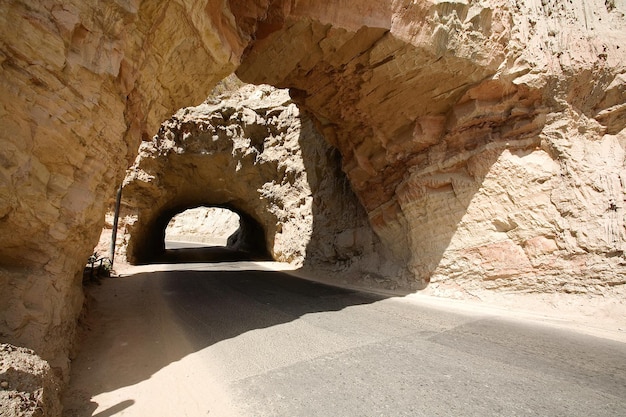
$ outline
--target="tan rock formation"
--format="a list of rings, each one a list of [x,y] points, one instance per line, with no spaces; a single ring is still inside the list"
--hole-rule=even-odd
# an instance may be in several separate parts
[[[354,13],[367,9],[371,26],[356,25],[353,13],[341,14],[339,4],[322,9],[306,2],[283,8],[283,27],[253,43],[237,73],[243,80],[294,88],[299,91],[298,101],[317,116],[324,135],[342,152],[344,168],[378,235],[401,258],[405,258],[419,281],[453,282],[468,290],[487,287],[519,291],[596,291],[624,283],[624,200],[625,52],[623,45],[626,5],[622,2],[564,2],[538,1],[499,1],[399,2],[369,6],[369,2],[356,3]]]
[[[244,44],[231,33],[237,29],[228,24],[228,14],[201,1],[141,2],[80,0],[76,1],[9,1],[0,3],[0,127],[0,291],[3,295],[0,305],[0,335],[16,343],[29,346],[58,369],[67,370],[68,342],[72,337],[75,320],[82,306],[81,271],[101,228],[105,203],[135,156],[141,137],[150,138],[163,119],[184,104],[202,101],[212,86],[234,68]]]
[[[13,417],[37,417],[58,416],[61,412],[61,404],[59,400],[60,384],[47,362],[39,357],[31,350],[2,343],[0,347],[0,385],[0,410],[2,416]]]
[[[249,242],[238,242],[248,248],[267,250],[275,260],[313,267],[332,267],[354,275],[354,271],[378,273],[385,261],[378,255],[384,253],[370,227],[365,212],[351,191],[343,174],[340,170],[336,152],[315,129],[312,120],[293,103],[287,91],[265,86],[245,85],[237,90],[211,97],[202,105],[181,110],[163,125],[152,141],[143,142],[135,164],[129,169],[124,186],[121,215],[125,220],[128,248],[120,247],[120,254],[125,253],[131,262],[144,262],[163,251],[166,226],[175,214],[197,206],[226,207],[240,214],[245,230],[247,222]]]
[[[151,138],[162,119],[180,107],[201,101],[213,85],[237,67],[244,81],[289,87],[300,106],[313,114],[324,137],[339,150],[345,172],[384,246],[413,271],[416,282],[455,282],[468,289],[487,286],[522,291],[599,291],[624,283],[624,223],[626,91],[625,2],[621,0],[566,2],[551,0],[481,0],[299,1],[187,0],[157,1],[37,1],[0,2],[0,238],[1,338],[32,347],[56,368],[66,371],[69,342],[81,304],[80,273],[100,230],[106,204],[143,139]],[[350,243],[350,232],[340,240]]]

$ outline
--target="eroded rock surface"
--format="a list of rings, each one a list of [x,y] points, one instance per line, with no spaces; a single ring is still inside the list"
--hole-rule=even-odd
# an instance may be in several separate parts
[[[182,106],[201,102],[215,83],[234,69],[244,45],[240,37],[232,35],[237,29],[217,2],[187,1],[163,2],[99,0],[58,1],[0,1],[0,239],[0,312],[0,336],[19,345],[32,347],[55,368],[67,371],[69,347],[82,304],[81,272],[101,229],[107,200],[122,181],[125,170],[133,161],[141,138],[152,136],[164,118]]]
[[[238,215],[230,210],[211,207],[201,207],[187,210],[177,215],[169,222],[165,232],[167,240],[204,243],[208,245],[226,245],[229,237],[236,232],[240,225],[240,219]]]
[[[319,131],[338,151],[348,180],[382,242],[414,275],[402,285],[448,282],[466,289],[490,287],[516,291],[601,291],[624,284],[625,204],[626,41],[624,0],[557,1],[553,0],[415,0],[315,2],[184,0],[166,2],[74,1],[0,2],[0,238],[0,333],[3,339],[34,348],[56,368],[67,371],[69,343],[82,302],[81,271],[101,228],[107,201],[134,158],[139,141],[150,139],[163,119],[182,106],[201,102],[215,83],[236,68],[243,81],[288,87],[299,106],[314,115]],[[271,243],[276,254],[299,253]],[[246,158],[262,155],[251,147]],[[284,216],[279,209],[267,218]]]
[[[293,88],[298,102],[314,114],[325,137],[341,151],[345,172],[383,242],[408,263],[418,281],[457,285],[469,291],[485,287],[513,291],[590,291],[600,293],[611,286],[625,284],[624,159],[626,112],[624,25],[625,2],[564,2],[538,1],[430,1],[378,3],[357,2],[349,13],[339,13],[340,6],[320,8],[307,1],[277,9],[283,27],[254,41],[237,73],[243,80]],[[358,12],[368,16],[366,26],[359,25],[354,18]]]
[[[37,355],[33,350],[2,343],[0,347],[0,415],[8,417],[43,417],[61,415],[61,404],[59,398],[60,386],[58,376],[54,374],[48,363]]]
[[[293,103],[287,91],[265,86],[245,85],[237,90],[211,97],[202,105],[181,110],[163,125],[152,141],[142,143],[137,161],[129,170],[124,184],[122,219],[133,219],[124,223],[129,247],[119,249],[132,262],[141,262],[162,251],[165,228],[173,215],[186,209],[201,206],[227,207],[245,217],[250,217],[261,226],[263,243],[274,260],[301,265],[349,270],[359,264],[362,271],[378,272],[384,262],[378,240],[370,228],[366,214],[354,195],[340,167],[339,155],[316,130],[312,120]]]

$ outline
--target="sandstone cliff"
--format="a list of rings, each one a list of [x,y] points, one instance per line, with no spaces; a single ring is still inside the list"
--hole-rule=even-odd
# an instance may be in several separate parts
[[[0,2],[0,144],[0,292],[0,335],[8,341],[32,347],[58,371],[67,371],[69,343],[82,302],[80,274],[101,227],[108,198],[119,184],[142,139],[148,141],[163,120],[180,107],[199,103],[218,80],[235,70],[244,81],[290,88],[295,101],[315,118],[318,129],[339,152],[348,180],[384,247],[412,271],[413,278],[402,285],[451,283],[467,290],[486,287],[520,291],[602,291],[623,286],[625,273],[625,168],[626,82],[625,1],[619,0],[558,1],[554,0],[436,0],[342,1],[193,0],[155,1],[37,1]]]
[[[291,87],[299,103],[315,115],[326,138],[339,149],[343,157],[343,167],[377,234],[398,258],[406,259],[417,280],[439,284],[448,283],[467,290],[486,288],[527,291],[603,292],[603,288],[625,284],[624,159],[626,108],[624,29],[625,2],[564,2],[523,1],[394,2],[390,5],[358,1],[346,15],[305,2],[278,10],[282,27],[251,44],[237,73],[243,80]],[[366,16],[367,24],[361,27],[357,16]]]
[[[147,2],[65,0],[61,1],[4,1],[0,3],[0,144],[0,293],[0,334],[3,339],[31,347],[58,371],[67,372],[69,347],[82,304],[81,272],[101,229],[106,202],[122,180],[125,170],[135,157],[140,140],[152,136],[163,119],[182,105],[201,102],[214,84],[234,69],[244,45],[226,11],[202,1]]]
[[[172,218],[165,230],[166,240],[203,243],[209,246],[214,245],[225,246],[230,236],[236,232],[240,225],[240,219],[238,215],[230,210],[212,207],[201,207],[187,210]]]

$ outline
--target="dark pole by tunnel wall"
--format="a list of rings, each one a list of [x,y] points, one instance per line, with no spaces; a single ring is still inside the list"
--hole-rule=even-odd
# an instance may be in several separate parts
[[[118,223],[120,208],[123,185],[119,186],[116,196],[116,202],[114,215],[114,219],[112,229],[112,238],[111,242],[110,249],[111,269],[113,266],[114,262],[116,242]]]

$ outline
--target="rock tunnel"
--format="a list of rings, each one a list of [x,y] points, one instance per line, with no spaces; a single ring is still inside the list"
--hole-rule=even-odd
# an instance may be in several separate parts
[[[387,256],[375,262],[380,271],[409,271],[386,275],[399,288],[429,282],[432,288],[448,284],[466,291],[489,289],[513,291],[593,291],[624,284],[625,210],[625,50],[617,34],[624,30],[624,4],[597,0],[575,4],[552,1],[334,1],[322,4],[310,1],[183,0],[168,2],[75,1],[54,2],[3,2],[0,6],[0,87],[2,138],[0,153],[0,291],[0,333],[5,341],[33,348],[62,374],[67,372],[70,347],[83,299],[80,278],[84,263],[99,234],[108,200],[138,153],[164,150],[150,141],[162,121],[179,108],[200,103],[215,84],[233,71],[244,81],[290,89],[291,99],[303,110],[329,147],[317,154],[327,158],[336,148],[349,189],[358,205],[339,200],[336,206],[317,207],[312,198],[299,206],[318,210],[316,230],[361,230],[344,215],[361,212]],[[280,216],[289,213],[251,207],[244,194],[218,183],[210,194],[193,202],[172,193],[157,167],[137,167],[137,199],[148,194],[162,211],[136,213],[151,233],[159,233],[165,215],[195,204],[227,204],[264,225],[266,246],[276,259],[316,252],[332,260],[332,251],[321,244],[315,252],[280,239],[285,230],[261,216]],[[323,177],[309,158],[302,158],[309,175]],[[184,163],[193,171],[193,157],[186,155]],[[250,145],[247,157],[258,157]],[[176,158],[176,147],[167,150]]]
[[[136,264],[158,262],[163,260],[166,250],[166,229],[172,218],[190,208],[205,206],[218,207],[213,204],[203,203],[191,206],[178,206],[168,209],[161,209],[158,215],[151,224],[146,225],[131,237],[132,246],[127,251],[128,260]],[[239,218],[239,228],[228,238],[226,246],[231,249],[247,253],[251,259],[265,259],[269,258],[265,231],[262,225],[250,215],[231,206],[221,206],[219,207],[236,213]]]
[[[236,234],[241,227],[241,219],[240,215],[228,208],[203,205],[187,209],[173,216],[169,222],[165,230],[165,242],[183,242],[203,244],[207,246],[211,245],[224,247],[228,245],[228,241],[230,237]]]
[[[225,207],[237,212],[242,218],[241,234],[233,237],[232,244],[237,248],[260,256],[269,255],[274,260],[318,267],[333,265],[338,260],[352,258],[352,265],[372,255],[379,243],[369,225],[366,213],[350,189],[346,178],[341,169],[337,150],[328,144],[317,130],[312,116],[299,108],[287,91],[265,86],[244,85],[231,76],[227,82],[238,84],[226,93],[211,96],[201,105],[182,109],[162,125],[157,135],[150,141],[143,142],[136,160],[125,178],[121,217],[132,219],[126,229],[128,245],[118,249],[132,263],[147,262],[162,252],[165,227],[172,216],[187,208],[203,205]]]

